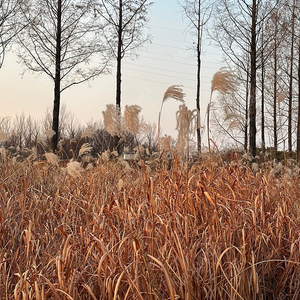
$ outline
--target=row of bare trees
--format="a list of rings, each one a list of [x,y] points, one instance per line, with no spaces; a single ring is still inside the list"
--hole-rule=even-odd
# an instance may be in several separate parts
[[[189,21],[189,30],[194,40],[197,69],[196,103],[197,115],[197,149],[201,152],[200,94],[201,86],[201,59],[204,28],[208,29],[209,38],[213,39],[223,52],[227,65],[237,77],[237,90],[228,97],[220,97],[215,103],[214,119],[215,127],[221,135],[230,136],[237,144],[241,145],[255,157],[259,143],[264,154],[266,147],[272,147],[276,155],[278,148],[287,148],[290,154],[296,149],[298,159],[300,155],[300,58],[299,3],[295,0],[221,0],[213,7],[213,1],[205,0],[181,0],[181,5],[184,15]],[[122,59],[127,55],[135,55],[137,51],[149,38],[144,31],[151,2],[146,0],[55,0],[28,1],[12,0],[0,0],[0,68],[5,56],[5,51],[12,40],[16,42],[15,50],[25,70],[46,73],[54,82],[54,101],[51,125],[55,134],[52,139],[52,150],[57,150],[60,130],[59,125],[60,99],[62,91],[109,71],[112,64],[116,62],[116,107],[121,108]]]
[[[230,95],[221,96],[213,103],[215,139],[220,138],[233,141],[236,146],[242,147],[256,157],[258,147],[265,156],[267,146],[276,157],[278,149],[288,150],[290,157],[296,149],[298,161],[300,158],[300,26],[300,4],[295,0],[248,0],[221,0],[214,6],[213,1],[191,0],[184,0],[181,2],[184,15],[189,21],[189,31],[192,35],[197,61],[197,82],[196,105],[198,112],[197,131],[198,151],[201,152],[200,115],[200,90],[201,58],[203,42],[203,32],[207,32],[207,36],[222,50],[227,67],[236,75],[236,91]]]
[[[216,9],[217,17],[214,18],[212,37],[223,51],[228,67],[236,74],[238,89],[229,97],[221,97],[216,101],[214,122],[216,131],[225,138],[231,137],[237,145],[241,145],[255,157],[258,145],[265,155],[266,147],[271,149],[276,158],[278,149],[287,150],[290,155],[296,150],[298,161],[300,157],[300,30],[300,7],[298,2],[294,0],[280,0],[266,1],[262,0],[242,1],[221,0]]]
[[[52,129],[55,133],[52,138],[52,150],[56,152],[59,139],[59,121],[61,93],[72,86],[91,80],[97,76],[109,72],[114,61],[117,65],[116,104],[119,108],[121,104],[121,63],[124,56],[135,54],[140,46],[150,38],[144,35],[144,28],[148,19],[148,9],[152,2],[145,0],[55,0],[31,0],[27,1],[15,0],[0,0],[0,68],[1,68],[7,48],[11,42],[15,42],[14,48],[25,70],[46,74],[53,80],[54,88],[54,99],[52,119]]]

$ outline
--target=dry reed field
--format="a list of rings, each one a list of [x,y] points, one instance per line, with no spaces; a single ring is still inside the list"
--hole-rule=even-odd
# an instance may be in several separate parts
[[[75,177],[70,176],[63,167],[46,163],[42,165],[27,161],[20,163],[7,159],[0,164],[0,227],[1,236],[0,267],[0,299],[172,299],[299,299],[300,282],[299,196],[300,192],[298,176],[288,180],[283,177],[276,178],[264,170],[254,173],[251,169],[235,163],[227,166],[220,164],[212,169],[209,165],[192,166],[188,173],[185,165],[175,160],[168,169],[162,164],[147,172],[142,168],[127,168],[113,161],[99,162],[95,168]]]

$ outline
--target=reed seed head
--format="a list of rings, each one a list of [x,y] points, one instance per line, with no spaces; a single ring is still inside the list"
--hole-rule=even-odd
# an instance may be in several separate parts
[[[167,150],[165,151],[170,150],[171,146],[171,140],[172,140],[171,136],[167,135],[165,135],[159,139],[160,147],[161,145],[161,150],[164,150],[162,151]]]
[[[49,153],[45,153],[44,155],[46,159],[48,162],[49,163],[55,166],[58,166],[59,161],[59,157],[53,153],[51,152],[47,152]]]
[[[141,111],[141,107],[137,105],[132,105],[130,106],[126,105],[124,113],[123,124],[124,129],[134,134],[137,134],[139,131],[140,127],[140,123],[139,114]]]
[[[79,151],[79,157],[87,154],[90,153],[93,148],[94,147],[91,147],[88,143],[84,143],[81,147]]]
[[[218,91],[222,94],[228,94],[236,90],[236,86],[237,84],[235,76],[229,71],[225,69],[222,68],[222,69],[214,74],[212,81],[211,90],[211,92]]]
[[[50,139],[57,133],[53,130],[51,129],[47,129],[49,130],[46,130],[45,135]]]
[[[94,134],[93,130],[90,128],[88,128],[85,130],[84,131],[81,135],[81,138],[83,138],[87,137],[92,138]]]
[[[8,138],[6,134],[1,130],[0,131],[0,142],[4,143],[5,142],[9,139]]]
[[[172,98],[182,103],[186,102],[184,100],[185,94],[182,89],[181,86],[177,85],[171,85],[166,91],[163,98],[163,102],[167,101],[170,98]]]
[[[70,161],[67,165],[66,170],[69,175],[75,178],[77,177],[81,177],[81,173],[83,172],[83,168],[82,168],[80,163],[76,161]]]
[[[111,136],[119,135],[120,133],[120,111],[115,105],[111,104],[110,104],[106,106],[106,111],[103,111],[104,123],[106,129]]]

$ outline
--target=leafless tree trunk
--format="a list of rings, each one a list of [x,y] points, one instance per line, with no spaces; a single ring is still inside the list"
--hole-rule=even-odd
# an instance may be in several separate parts
[[[117,73],[116,78],[117,76],[116,89],[116,105],[119,110],[120,110],[121,106],[121,73],[122,53],[122,46],[123,40],[122,42],[123,30],[123,1],[121,0],[119,0],[119,13],[118,32],[118,38],[117,57]]]
[[[264,47],[262,47],[261,56],[261,137],[262,153],[263,159],[265,156],[265,54]],[[261,33],[262,41],[262,45],[264,45],[264,24],[262,27],[262,35]]]
[[[298,112],[297,129],[297,161],[300,162],[300,43],[299,41],[298,50]]]
[[[250,76],[250,101],[249,106],[250,128],[249,147],[251,155],[255,158],[256,154],[256,74],[257,70],[256,66],[257,58],[257,4],[256,0],[252,0],[252,8],[251,12],[252,12],[251,35],[251,53],[250,51],[251,60],[250,67],[251,65]]]
[[[278,70],[277,61],[278,57],[277,53],[278,47],[278,40],[277,36],[278,28],[278,20],[277,13],[276,11],[274,23],[275,27],[274,36],[274,55],[273,53],[274,59],[274,70],[273,81],[274,79],[273,88],[273,138],[274,146],[273,144],[275,158],[276,157],[277,157],[278,144],[277,123],[277,105],[278,101],[277,80],[277,74]]]
[[[288,114],[288,148],[289,154],[291,157],[292,153],[292,117],[293,97],[293,75],[294,55],[294,50],[295,30],[295,15],[296,1],[294,0],[293,3],[292,11],[291,28],[291,42],[290,59],[290,63],[289,84],[289,92],[288,99],[289,103]]]
[[[197,126],[196,130],[197,138],[197,146],[198,154],[201,155],[201,114],[200,95],[201,85],[201,60],[203,37],[203,31],[205,26],[209,20],[211,15],[212,8],[211,4],[206,1],[200,0],[185,0],[181,5],[184,16],[189,20],[189,26],[188,30],[192,36],[196,36],[196,51],[197,67],[197,71],[196,98],[197,120],[196,119]]]
[[[52,128],[55,133],[52,138],[52,149],[54,153],[57,149],[57,145],[59,140],[59,123],[60,101],[60,94],[61,88],[60,90],[61,78],[61,19],[62,15],[61,0],[57,0],[57,21],[56,28],[57,26],[56,39],[56,47],[55,64],[54,93],[53,119],[53,123]]]
[[[249,113],[249,81],[250,77],[249,72],[249,62],[248,64],[246,80],[246,90],[245,101],[246,99],[245,108],[245,126],[244,135],[245,133],[244,140],[244,150],[247,151],[248,149],[248,131]]]
[[[197,118],[196,123],[197,121],[197,126],[196,130],[197,134],[197,145],[198,155],[202,154],[201,153],[201,117],[200,98],[201,78],[201,56],[202,36],[202,30],[200,17],[199,15],[197,26],[198,30],[197,39],[197,81],[196,100]],[[201,5],[201,1],[199,0],[199,11],[200,13]]]
[[[201,155],[201,117],[200,119],[201,111],[200,99],[201,81],[201,59],[203,39],[203,31],[205,26],[209,20],[211,15],[212,9],[212,3],[204,0],[184,0],[181,4],[184,16],[188,19],[189,25],[188,30],[190,34],[196,38],[196,47],[197,71],[197,75],[196,94],[196,98],[197,120],[196,119],[197,126],[196,130],[197,140],[197,146],[198,154]]]

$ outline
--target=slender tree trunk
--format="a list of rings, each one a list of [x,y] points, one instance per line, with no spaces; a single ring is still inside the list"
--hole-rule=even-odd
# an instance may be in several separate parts
[[[200,157],[201,151],[201,127],[200,102],[200,98],[201,72],[201,43],[202,39],[201,28],[201,20],[200,18],[201,0],[199,0],[198,4],[199,14],[197,28],[198,32],[197,51],[197,93],[196,98],[197,118],[197,146],[198,154]]]
[[[297,123],[298,121],[297,128],[297,161],[300,162],[300,43],[299,41],[298,50],[299,54],[298,59],[298,118]]]
[[[119,15],[118,34],[118,41],[117,60],[117,70],[116,81],[117,79],[116,86],[116,105],[120,110],[121,104],[121,71],[122,51],[122,33],[123,5],[122,0],[119,0]]]
[[[249,142],[250,152],[254,159],[256,155],[256,74],[257,44],[256,40],[257,36],[256,30],[257,24],[257,4],[256,0],[252,0],[252,10],[251,45],[251,55],[250,88],[250,107],[249,111],[250,115],[250,137]]]
[[[119,0],[119,14],[118,35],[118,39],[117,60],[117,65],[116,86],[116,107],[118,111],[119,115],[119,123],[120,123],[121,105],[121,86],[122,78],[121,80],[122,54],[122,39],[123,29],[122,25],[123,21],[123,0]],[[120,140],[119,136],[115,136],[115,148],[116,148],[119,155],[121,154],[122,150],[122,148],[120,144]],[[120,124],[119,125],[119,130],[120,128]]]
[[[289,98],[288,119],[288,146],[289,154],[291,157],[292,153],[292,114],[293,94],[293,68],[294,52],[294,48],[295,28],[295,7],[296,5],[295,0],[293,2],[292,16],[291,33],[291,45],[290,60],[290,64],[289,85]]]
[[[264,87],[265,75],[265,69],[264,62],[262,62],[262,79],[261,96],[261,132],[262,148],[262,152],[263,158],[265,155],[265,91]]]
[[[248,149],[248,131],[249,113],[249,81],[250,77],[249,72],[249,63],[247,63],[247,71],[246,94],[246,102],[245,107],[246,105],[245,116],[245,129],[244,146],[244,150],[247,151]]]
[[[274,77],[273,96],[273,131],[274,149],[274,153],[275,159],[277,156],[278,139],[277,130],[277,103],[278,99],[277,90],[277,19],[275,22],[275,27],[274,46]]]
[[[264,86],[265,82],[265,67],[264,48],[264,23],[262,26],[262,45],[261,64],[261,109],[261,130],[262,150],[262,154],[264,160],[265,154],[265,101],[265,90]]]
[[[61,0],[58,0],[57,3],[58,6],[57,11],[57,21],[56,44],[56,52],[55,73],[55,77],[54,98],[53,119],[53,123],[52,128],[55,133],[52,138],[52,149],[54,153],[57,149],[57,147],[59,139],[59,123],[60,101],[60,93],[61,71],[61,14],[62,16]]]

